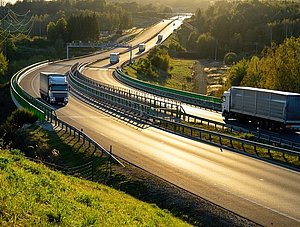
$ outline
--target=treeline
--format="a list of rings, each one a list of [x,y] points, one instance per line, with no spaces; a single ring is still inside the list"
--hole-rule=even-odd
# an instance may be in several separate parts
[[[91,33],[93,29],[97,29],[98,31],[102,31],[124,29],[130,28],[132,26],[132,22],[131,13],[126,10],[119,4],[106,4],[105,0],[93,0],[89,1],[49,1],[27,2],[28,1],[18,2],[8,8],[20,14],[25,14],[29,9],[32,14],[33,26],[30,35],[33,36],[47,36],[47,25],[51,22],[56,22],[63,17],[67,21],[71,17],[78,16],[77,20],[84,20],[87,19],[87,16],[83,17],[82,15],[87,15],[94,14],[95,16],[96,22],[93,21],[95,27],[94,27],[89,30]],[[86,25],[90,28],[90,24]],[[84,24],[84,21],[80,22]],[[79,28],[77,32],[80,32]]]
[[[258,54],[266,46],[270,46],[272,42],[282,43],[285,38],[294,36],[296,37],[300,35],[300,3],[291,1],[261,1],[257,0],[235,1],[217,1],[204,11],[198,9],[193,17],[189,20],[187,25],[191,29],[185,28],[178,34],[181,42],[188,51],[197,52],[199,57],[206,58],[216,58],[223,59],[224,55],[229,52],[236,52],[240,57],[250,56],[254,54]]]
[[[272,47],[268,48],[262,52],[262,58],[255,56],[248,60],[243,59],[230,68],[230,69],[227,73],[226,89],[232,86],[246,86],[270,89],[300,93],[300,38],[289,38],[279,45],[273,44]]]

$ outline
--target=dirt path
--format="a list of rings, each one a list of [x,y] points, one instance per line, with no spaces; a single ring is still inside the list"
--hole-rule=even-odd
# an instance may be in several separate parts
[[[197,62],[194,66],[193,72],[194,72],[194,92],[201,94],[207,95],[207,85],[208,87],[207,79],[207,75],[204,71],[204,67],[198,60]]]

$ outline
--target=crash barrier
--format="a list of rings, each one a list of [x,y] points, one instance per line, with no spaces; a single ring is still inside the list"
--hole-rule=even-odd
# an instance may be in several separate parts
[[[266,160],[270,161],[271,160],[277,163],[288,164],[294,166],[296,170],[300,171],[300,152],[265,144],[244,139],[238,138],[220,133],[193,127],[189,126],[176,122],[169,121],[161,118],[155,117],[151,117],[152,125],[159,128],[162,128],[167,131],[189,138],[198,141],[207,143],[218,147],[222,150],[223,148],[240,153],[245,154],[256,157]]]
[[[19,83],[22,78],[23,77],[29,72],[34,69],[42,66],[49,63],[47,62],[49,61],[43,61],[26,67],[18,71],[17,73],[12,76],[11,81],[11,89],[10,89],[13,100],[17,102],[20,106],[29,110],[35,114],[38,118],[40,120],[45,120],[45,118],[48,114],[48,113],[53,111],[53,109],[49,106],[38,100],[34,98],[19,86]]]
[[[33,97],[28,93],[21,87],[19,85],[21,79],[27,75],[30,71],[42,66],[48,64],[48,60],[43,62],[40,62],[29,66],[21,70],[14,74],[11,80],[11,92],[12,98],[16,101],[16,105],[29,110],[38,116],[39,120],[43,121],[45,120],[62,128],[68,130],[73,133],[78,135],[79,139],[81,138],[89,144],[95,146],[95,151],[99,151],[119,164],[124,165],[119,161],[109,152],[107,151],[100,145],[81,130],[80,130],[61,120],[56,116],[55,109],[51,106]]]
[[[131,111],[135,111],[141,114],[146,115],[152,115],[159,116],[157,115],[173,118],[179,119],[184,111],[179,102],[170,101],[167,99],[162,98],[142,92],[139,92],[121,88],[96,81],[83,75],[80,71],[81,65],[74,65],[71,69],[69,75],[69,79],[71,87],[77,91],[99,101],[112,103],[110,104],[114,105],[118,105],[127,109]]]
[[[261,130],[255,130],[247,129],[237,126],[227,124],[211,120],[197,116],[192,115],[185,113],[182,116],[182,121],[185,122],[189,123],[194,124],[206,125],[210,127],[214,127],[215,130],[219,130],[231,132],[247,133],[251,134],[258,140],[274,146],[285,148],[290,150],[299,151],[300,151],[300,143],[292,140],[280,138],[260,131]]]
[[[168,98],[173,99],[192,105],[216,111],[221,111],[221,106],[222,100],[218,98],[210,96],[207,96],[189,92],[168,88],[152,84],[142,81],[138,80],[127,75],[120,69],[117,69],[114,73],[115,78],[124,83],[132,87],[154,94],[158,96],[163,96]]]

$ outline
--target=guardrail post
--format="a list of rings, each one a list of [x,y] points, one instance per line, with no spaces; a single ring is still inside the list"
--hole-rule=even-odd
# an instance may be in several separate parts
[[[230,144],[233,149],[235,149],[233,145],[233,142],[231,138],[230,140]]]
[[[92,172],[92,181],[94,181],[94,160],[92,160],[91,166],[92,170],[91,168]]]
[[[257,156],[260,156],[258,154],[256,145],[254,145],[254,150]]]
[[[269,154],[269,156],[271,159],[273,159],[271,152],[270,152],[270,149],[268,149],[268,154]],[[283,153],[284,154],[284,153]],[[283,156],[284,156],[284,155]]]
[[[285,155],[285,152],[283,152],[283,157],[286,162],[287,162],[287,159]]]

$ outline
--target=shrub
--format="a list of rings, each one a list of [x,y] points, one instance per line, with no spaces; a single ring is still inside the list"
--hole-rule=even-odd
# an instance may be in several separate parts
[[[224,63],[227,65],[231,65],[237,62],[237,54],[233,52],[230,52],[226,54],[224,58]]]
[[[18,109],[14,111],[8,119],[7,118],[6,124],[10,125],[14,128],[19,128],[23,126],[23,125],[27,123],[31,124],[38,120],[38,117],[31,112],[25,109]]]

